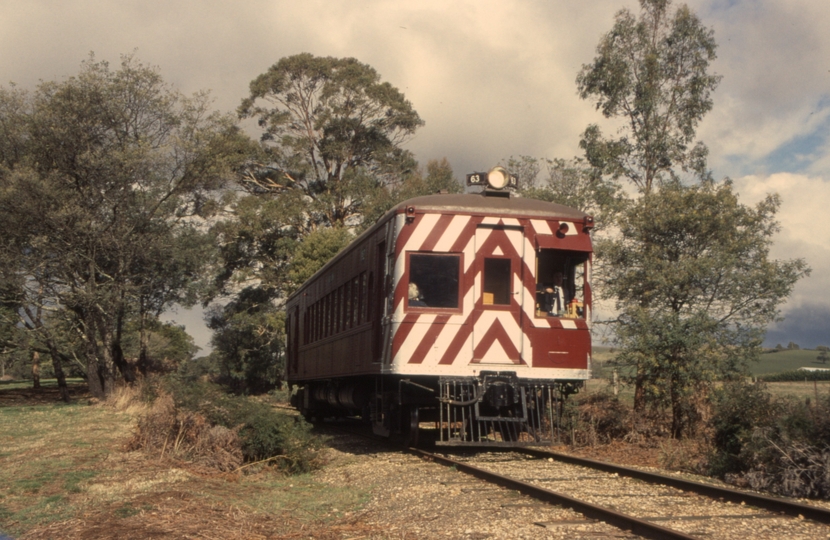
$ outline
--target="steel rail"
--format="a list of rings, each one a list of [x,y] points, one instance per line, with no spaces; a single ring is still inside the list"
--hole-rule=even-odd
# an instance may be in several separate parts
[[[535,499],[570,508],[590,518],[600,520],[622,529],[627,530],[644,537],[658,540],[671,539],[693,540],[697,538],[650,522],[556,492],[530,484],[526,482],[490,472],[449,458],[414,448],[408,450],[423,458],[449,466],[483,480],[510,489],[516,490]]]
[[[525,448],[516,448],[511,450],[545,458],[552,458],[565,463],[582,466],[644,481],[651,483],[657,483],[694,493],[739,504],[742,503],[795,517],[802,517],[826,524],[830,524],[830,510],[818,507],[790,501],[785,499],[737,490],[640,470],[590,459],[544,450]]]

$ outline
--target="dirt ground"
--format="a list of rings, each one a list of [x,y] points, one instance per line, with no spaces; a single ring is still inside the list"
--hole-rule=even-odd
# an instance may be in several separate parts
[[[227,538],[287,540],[300,539],[415,538],[407,532],[406,500],[401,498],[395,508],[386,508],[375,503],[390,493],[405,493],[418,479],[398,474],[400,465],[395,457],[378,459],[370,454],[372,474],[385,479],[382,483],[356,480],[353,485],[328,485],[330,475],[340,467],[355,466],[365,467],[366,456],[333,448],[328,468],[302,478],[276,478],[266,469],[253,472],[222,473],[190,464],[124,450],[130,428],[127,423],[123,433],[111,434],[105,458],[97,467],[118,471],[118,475],[86,486],[77,493],[61,494],[69,499],[72,510],[65,518],[30,527],[18,536],[19,540],[61,538],[91,540],[118,538],[122,540],[154,538]],[[629,465],[658,466],[665,448],[616,443],[612,445],[575,449],[557,448],[577,455]],[[58,388],[45,387],[38,390],[29,388],[1,389],[0,394],[0,415],[3,408],[59,403]],[[342,500],[347,507],[323,512],[303,506],[304,502],[290,497],[312,499],[317,494],[337,489],[345,490]],[[95,403],[82,385],[74,385],[71,389],[73,400],[80,404]],[[283,507],[273,502],[278,495],[289,497]],[[357,491],[352,498],[347,497],[349,488]]]

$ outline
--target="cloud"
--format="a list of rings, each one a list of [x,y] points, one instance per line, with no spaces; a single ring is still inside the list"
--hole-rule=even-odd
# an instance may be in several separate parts
[[[615,13],[623,7],[639,12],[637,0],[593,0],[587,3],[541,0],[507,3],[497,0],[428,0],[406,3],[395,0],[253,0],[231,3],[214,0],[6,0],[0,3],[0,70],[4,79],[32,89],[39,80],[58,80],[75,74],[90,51],[116,65],[120,55],[136,49],[139,60],[158,66],[164,79],[186,93],[211,89],[217,110],[233,111],[245,96],[250,81],[284,56],[306,51],[319,56],[355,57],[377,69],[382,78],[402,90],[427,123],[408,144],[421,163],[447,156],[457,175],[491,166],[512,155],[567,158],[579,154],[578,137],[589,123],[599,123],[608,134],[614,130],[590,104],[577,98],[575,79],[582,65],[592,61],[599,38],[612,27]],[[710,147],[710,163],[716,177],[731,176],[746,202],[773,190],[782,194],[781,231],[773,252],[780,258],[805,257],[815,271],[800,283],[785,310],[807,305],[809,300],[830,305],[825,293],[830,267],[827,242],[821,238],[828,225],[824,217],[830,176],[830,34],[826,30],[830,6],[825,0],[687,0],[705,26],[713,28],[720,48],[712,70],[724,76],[714,96],[714,108],[702,123],[697,136]]]
[[[735,180],[735,188],[741,195],[741,203],[754,204],[770,194],[777,193],[781,198],[781,206],[777,216],[782,230],[775,236],[771,252],[772,257],[778,259],[804,259],[812,269],[811,275],[799,281],[796,285],[791,296],[781,307],[785,322],[772,325],[767,341],[782,341],[782,335],[791,332],[795,341],[795,334],[815,345],[819,335],[827,335],[826,341],[830,341],[830,318],[819,315],[826,309],[830,309],[830,304],[827,292],[830,288],[830,235],[826,234],[830,227],[830,219],[826,210],[830,205],[830,183],[822,178],[786,173],[780,173],[767,176],[746,176]]]
[[[827,133],[830,128],[830,104],[828,100],[830,76],[830,42],[826,29],[826,22],[830,16],[830,4],[822,1],[804,0],[781,2],[774,0],[735,1],[713,0],[692,3],[705,23],[713,27],[718,45],[718,58],[712,69],[724,77],[714,97],[716,106],[702,124],[698,135],[712,148],[712,165],[725,174],[735,176],[753,173],[771,173],[792,170],[788,154],[798,150],[798,144],[819,137],[826,142]],[[799,168],[814,173],[830,173],[821,155],[804,156],[809,162],[799,164]],[[788,145],[793,145],[790,150],[770,160],[770,155]],[[825,164],[819,168],[809,167],[812,161]],[[826,155],[826,143],[821,154]]]

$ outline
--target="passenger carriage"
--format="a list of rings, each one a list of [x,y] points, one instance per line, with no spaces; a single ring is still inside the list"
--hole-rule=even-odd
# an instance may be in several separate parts
[[[566,206],[518,197],[503,187],[516,179],[498,167],[488,174],[470,175],[467,183],[490,183],[481,194],[440,194],[414,198],[397,205],[321,269],[288,299],[288,382],[300,387],[295,403],[307,418],[356,413],[371,421],[376,434],[402,433],[410,443],[417,439],[420,425],[434,426],[438,445],[515,445],[551,443],[557,436],[561,400],[578,389],[590,374],[591,252],[592,216]]]

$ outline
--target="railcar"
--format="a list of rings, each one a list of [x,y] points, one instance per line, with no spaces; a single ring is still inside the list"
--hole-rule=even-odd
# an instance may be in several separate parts
[[[589,377],[591,365],[590,313],[593,217],[570,207],[516,196],[505,188],[516,179],[499,167],[487,173],[468,175],[468,184],[486,184],[484,191],[473,194],[439,194],[414,198],[398,204],[318,271],[287,300],[287,381],[297,388],[293,403],[309,420],[338,415],[359,415],[371,422],[374,432],[388,437],[399,433],[407,444],[415,444],[422,428],[431,427],[437,445],[477,445],[510,446],[552,443],[559,435],[561,402]]]

